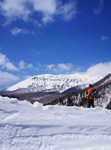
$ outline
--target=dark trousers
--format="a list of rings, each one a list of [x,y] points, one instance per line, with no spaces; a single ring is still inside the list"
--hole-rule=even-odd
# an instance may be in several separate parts
[[[92,105],[93,109],[95,107],[94,104],[94,99],[88,99],[88,107],[89,109]]]

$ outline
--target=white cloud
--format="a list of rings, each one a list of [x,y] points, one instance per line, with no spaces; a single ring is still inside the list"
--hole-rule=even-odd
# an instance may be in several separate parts
[[[32,63],[28,64],[23,60],[20,60],[19,64],[18,62],[18,68],[11,62],[9,60],[5,54],[0,53],[0,68],[3,69],[9,70],[12,71],[17,71],[18,69],[22,70],[23,69],[35,69],[35,68]]]
[[[20,70],[27,69],[35,69],[33,65],[34,64],[29,63],[31,64],[27,64],[24,60],[21,60],[18,65]]]
[[[26,68],[26,64],[22,59],[19,63],[19,69],[25,69]]]
[[[24,0],[13,0],[15,1],[9,0],[2,0],[4,1],[0,2],[0,6],[2,15],[7,17],[7,20],[10,20],[8,21],[13,20],[20,19],[27,20],[30,14],[31,14],[31,10],[26,7],[26,1]]]
[[[16,71],[18,69],[10,62],[6,62],[5,66],[7,69],[8,70]]]
[[[41,54],[41,51],[37,50],[35,48],[31,50],[31,55],[38,56]]]
[[[4,85],[11,82],[17,81],[19,78],[16,76],[10,73],[6,72],[4,72],[0,71],[0,85]]]
[[[11,31],[12,35],[16,35],[15,36],[19,34],[35,34],[35,32],[33,31],[29,31],[29,30],[24,28],[20,28],[16,27],[17,28],[13,28]]]
[[[12,64],[6,56],[7,55],[5,55],[1,53],[0,54],[0,67],[4,68],[8,70],[16,71],[17,69],[17,67]]]
[[[23,32],[23,30],[19,28],[15,28],[11,30],[11,32],[14,36],[15,35],[19,34]]]
[[[72,64],[58,64],[58,66],[57,66],[59,70],[64,71],[70,71],[72,67]]]
[[[28,64],[27,67],[27,68],[32,69],[34,68],[32,64]]]
[[[26,77],[25,75],[25,79],[28,79],[32,77],[31,75],[27,75]]]
[[[109,39],[109,37],[104,35],[101,35],[101,40],[104,41]]]
[[[45,24],[49,22],[52,22],[53,20],[53,15],[55,14],[57,5],[57,0],[46,0],[48,1],[44,0],[33,0],[33,4],[32,4],[35,11],[41,13],[42,17],[43,24],[44,22]]]
[[[65,4],[60,6],[58,14],[59,13],[62,17],[63,19],[67,21],[72,19],[72,18],[76,16],[77,12],[77,4],[75,0],[74,2],[70,2],[66,3]]]
[[[87,73],[93,75],[99,75],[104,76],[110,73],[111,73],[111,62],[108,62],[104,63],[99,63],[95,65],[94,65],[87,69]]]
[[[95,15],[99,15],[101,12],[103,8],[104,4],[104,0],[97,0],[98,2],[98,7],[95,9],[93,11]]]
[[[52,70],[54,68],[55,68],[56,65],[52,64],[48,64],[47,66],[46,64],[47,69]]]
[[[8,21],[12,21],[14,20],[21,19],[25,21],[26,21],[33,18],[33,14],[35,13],[40,16],[38,17],[42,20],[39,22],[42,22],[44,24],[52,22],[55,20],[55,16],[63,16],[61,17],[65,20],[69,20],[73,18],[77,13],[77,5],[76,0],[68,0],[68,2],[62,3],[62,0],[13,0],[15,1],[8,0],[4,0],[0,2],[0,6],[1,14],[6,17]],[[17,32],[22,32],[20,31],[19,31]]]
[[[55,73],[63,73],[72,71],[72,69],[73,65],[71,63],[65,64],[61,63],[63,64],[50,64],[46,65],[47,70],[52,72]]]

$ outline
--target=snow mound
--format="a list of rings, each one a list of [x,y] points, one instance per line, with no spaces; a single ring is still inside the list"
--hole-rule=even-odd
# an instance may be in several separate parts
[[[98,150],[111,150],[111,111],[98,107],[89,109],[87,108],[59,106],[43,106],[38,103],[34,103],[33,105],[26,101],[21,102],[16,99],[12,99],[0,97],[0,150]]]

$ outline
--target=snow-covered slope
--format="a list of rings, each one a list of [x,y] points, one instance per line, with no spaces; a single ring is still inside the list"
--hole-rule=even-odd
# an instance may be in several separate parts
[[[18,90],[18,92],[24,93],[25,92],[52,92],[50,91],[62,92],[72,87],[76,86],[80,86],[82,88],[86,87],[90,83],[94,83],[102,78],[101,76],[91,76],[87,74],[78,74],[62,75],[57,75],[45,74],[47,75],[42,75],[34,76],[30,78],[20,82],[15,85],[8,88],[7,91],[11,91]]]
[[[88,108],[77,107],[55,106],[45,106],[45,107],[40,104],[36,103],[32,105],[26,101],[21,102],[16,99],[12,99],[0,97],[0,150],[110,150],[111,148],[111,111],[98,107],[93,109],[93,108],[88,109]]]

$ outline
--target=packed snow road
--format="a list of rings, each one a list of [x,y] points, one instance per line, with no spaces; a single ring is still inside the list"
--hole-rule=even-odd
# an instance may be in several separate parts
[[[45,107],[40,104],[36,103],[33,105],[25,101],[20,102],[16,99],[12,99],[0,97],[0,150],[111,150],[111,111],[105,109],[99,108],[90,109],[86,108],[73,107],[57,106],[45,106]]]

